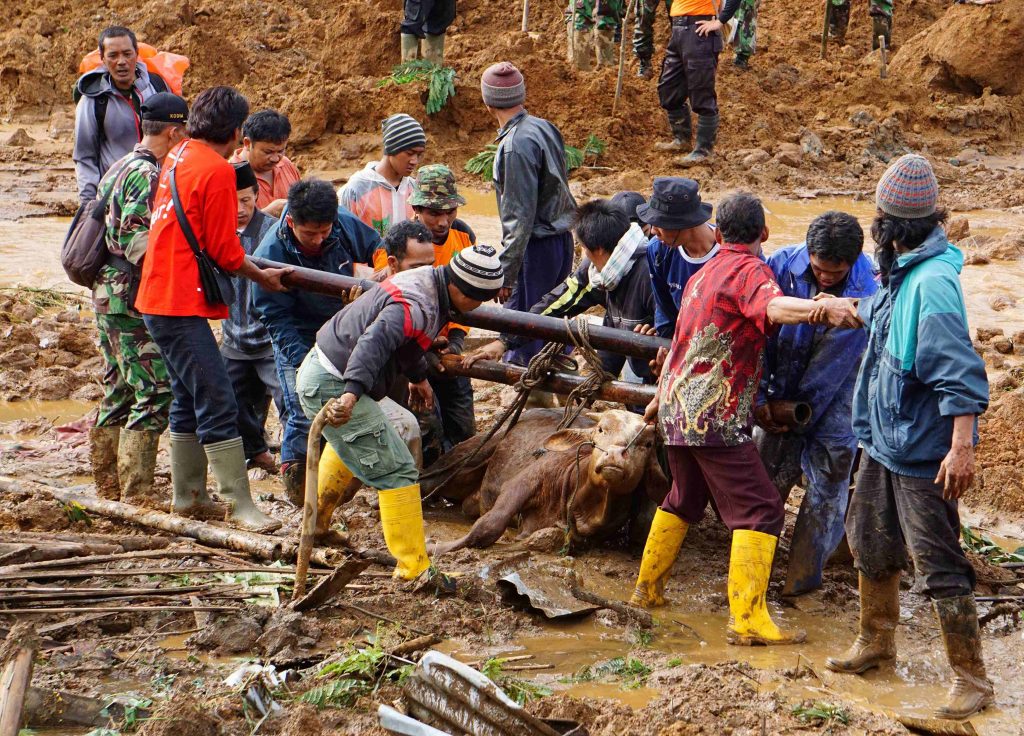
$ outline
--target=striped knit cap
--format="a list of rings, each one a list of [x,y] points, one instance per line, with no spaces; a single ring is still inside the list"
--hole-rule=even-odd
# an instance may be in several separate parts
[[[384,155],[393,155],[405,150],[426,145],[426,138],[425,133],[420,123],[407,114],[399,113],[389,117],[382,122]]]
[[[489,301],[495,297],[504,284],[503,270],[495,249],[487,245],[480,244],[459,251],[444,268],[449,280],[466,296],[474,300]]]
[[[883,212],[895,217],[914,219],[926,217],[934,213],[937,207],[938,193],[938,183],[931,166],[926,158],[915,154],[908,154],[901,157],[887,169],[877,185],[875,198],[877,207]]]

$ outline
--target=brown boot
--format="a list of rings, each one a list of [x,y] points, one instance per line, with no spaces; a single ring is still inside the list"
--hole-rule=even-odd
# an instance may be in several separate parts
[[[97,496],[103,499],[116,501],[120,501],[120,485],[118,473],[118,447],[121,428],[117,426],[109,427],[92,427],[89,432],[90,450],[90,458]]]
[[[896,656],[895,631],[899,618],[899,585],[900,575],[898,572],[883,579],[871,579],[861,573],[859,579],[861,614],[859,634],[852,646],[842,657],[826,659],[826,667],[832,671],[849,674],[860,674],[887,661],[893,660]]]
[[[280,470],[282,482],[286,497],[293,505],[301,509],[304,505],[305,489],[305,459],[282,463]]]
[[[123,499],[129,503],[154,503],[153,483],[160,432],[152,431],[136,431],[124,429],[120,435],[117,463],[118,475],[123,484]]]
[[[994,702],[993,685],[987,676],[982,655],[982,647],[976,605],[973,595],[934,600],[933,604],[938,618],[949,663],[955,674],[954,682],[948,694],[947,704],[935,710],[935,716],[940,719],[963,720],[980,711]]]

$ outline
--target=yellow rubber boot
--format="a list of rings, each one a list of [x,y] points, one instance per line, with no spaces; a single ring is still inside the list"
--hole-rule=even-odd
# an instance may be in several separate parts
[[[383,532],[388,549],[398,562],[393,577],[405,580],[414,580],[431,566],[427,554],[419,483],[401,488],[379,491],[379,508]]]
[[[361,485],[329,444],[323,449],[318,468],[317,507],[317,521],[315,533],[318,537],[329,532],[332,517],[337,506],[350,500]]]
[[[643,554],[640,571],[634,592],[630,600],[630,605],[641,607],[664,606],[664,587],[688,529],[689,524],[674,514],[658,509],[654,517]]]
[[[738,530],[733,533],[728,584],[729,603],[732,618],[726,638],[730,644],[747,645],[776,645],[798,643],[805,640],[806,634],[802,631],[786,631],[779,628],[771,618],[766,603],[766,598],[771,569],[778,538],[769,534],[747,530]]]

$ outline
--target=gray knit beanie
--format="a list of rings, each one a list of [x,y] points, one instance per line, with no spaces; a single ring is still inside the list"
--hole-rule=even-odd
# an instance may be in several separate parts
[[[399,113],[390,116],[382,122],[384,155],[393,155],[405,150],[427,145],[425,133],[420,123],[407,114]]]
[[[491,107],[502,109],[512,108],[524,104],[526,91],[524,78],[520,71],[510,62],[499,62],[488,67],[483,74],[481,80],[481,92],[484,103]]]

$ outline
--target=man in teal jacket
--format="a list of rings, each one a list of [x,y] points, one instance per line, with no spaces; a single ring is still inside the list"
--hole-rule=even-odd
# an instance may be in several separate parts
[[[976,419],[988,405],[988,385],[984,364],[971,345],[959,275],[964,260],[960,251],[948,242],[942,225],[946,213],[937,208],[938,184],[927,159],[907,154],[889,167],[875,190],[878,214],[872,226],[883,286],[860,310],[868,331],[868,345],[860,371],[853,402],[853,429],[864,451],[845,527],[860,577],[860,634],[847,654],[827,661],[833,671],[859,674],[896,656],[894,631],[899,619],[899,577],[909,565],[906,548],[910,550],[919,589],[932,598],[955,679],[946,705],[936,711],[937,718],[965,719],[993,702],[993,687],[985,672],[973,589],[976,575],[960,546],[957,500],[973,479]]]

